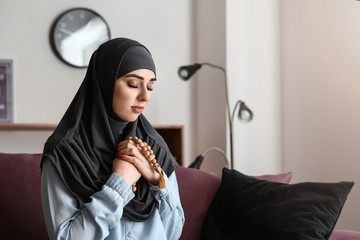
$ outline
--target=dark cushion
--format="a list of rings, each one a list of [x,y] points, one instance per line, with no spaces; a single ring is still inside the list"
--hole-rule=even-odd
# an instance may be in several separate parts
[[[185,217],[185,222],[180,240],[196,240],[200,239],[200,234],[204,219],[207,211],[215,194],[219,187],[221,179],[221,175],[200,170],[197,169],[187,168],[180,166],[176,168],[176,173],[179,189],[180,197]],[[280,174],[255,176],[256,178],[287,183],[291,180],[292,174],[293,173],[289,172]]]
[[[10,154],[0,153],[0,211],[0,239],[49,239],[46,230],[41,203],[41,199],[40,178],[41,178],[40,167],[41,154]]]
[[[353,182],[325,183],[313,183],[309,182],[294,184],[285,184],[256,179],[252,177],[245,175],[235,170],[224,169],[220,186],[216,193],[205,218],[202,230],[202,239],[241,239],[245,240],[270,239],[284,240],[309,239],[328,239],[332,232],[348,195],[354,184]]]

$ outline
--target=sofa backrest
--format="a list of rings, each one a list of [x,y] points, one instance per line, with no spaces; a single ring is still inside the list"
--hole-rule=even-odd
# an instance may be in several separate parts
[[[0,240],[15,239],[49,239],[46,230],[41,203],[41,173],[40,168],[41,154],[14,154],[0,153]],[[217,174],[207,172],[200,170],[187,168],[179,166],[176,170],[181,202],[185,215],[185,223],[180,240],[196,240],[200,239],[201,228],[207,211],[216,192],[221,182],[221,176]],[[360,239],[360,233],[356,231],[343,231],[335,230],[330,238],[331,240],[350,239]],[[291,180],[292,172],[283,174],[256,176],[256,178],[287,183]]]
[[[12,154],[0,153],[0,233],[0,239],[49,239],[47,233],[45,225],[41,203],[41,189],[40,168],[41,154]]]
[[[184,212],[185,216],[185,222],[180,240],[197,240],[201,238],[200,234],[204,219],[207,211],[216,192],[219,187],[221,179],[220,175],[196,169],[187,168],[180,166],[176,168],[176,173],[179,189],[180,194],[180,198]]]
[[[43,216],[43,212],[41,204],[41,172],[40,168],[41,154],[16,154],[0,153],[0,190],[1,194],[0,201],[0,239],[48,239]],[[179,186],[180,196],[186,219],[181,240],[193,240],[200,239],[200,230],[207,210],[215,193],[219,186],[220,182],[220,175],[195,169],[191,169],[179,166],[176,171]]]

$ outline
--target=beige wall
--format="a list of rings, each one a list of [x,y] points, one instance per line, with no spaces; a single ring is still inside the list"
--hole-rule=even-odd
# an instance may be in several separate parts
[[[360,230],[360,160],[360,109],[357,105],[360,101],[360,33],[359,29],[360,17],[360,1],[319,0],[295,0],[289,1],[283,0],[281,13],[282,47],[283,131],[283,150],[284,170],[293,170],[295,181],[333,181],[350,180],[356,182],[345,206],[337,227]]]

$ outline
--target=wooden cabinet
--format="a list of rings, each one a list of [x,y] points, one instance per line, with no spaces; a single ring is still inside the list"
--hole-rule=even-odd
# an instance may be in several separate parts
[[[183,126],[179,125],[159,126],[153,126],[164,139],[168,146],[171,152],[178,163],[178,164],[182,166],[184,165],[183,136]]]
[[[168,146],[171,152],[179,165],[183,166],[184,162],[183,136],[183,125],[155,125],[154,127],[164,139]],[[57,124],[20,124],[4,123],[0,123],[0,130],[29,131],[52,131],[56,128]]]

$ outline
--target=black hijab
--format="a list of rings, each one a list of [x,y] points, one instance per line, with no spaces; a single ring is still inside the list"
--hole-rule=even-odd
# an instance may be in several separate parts
[[[93,53],[84,79],[78,91],[58,126],[45,143],[42,162],[46,158],[52,161],[67,187],[80,199],[84,202],[89,202],[91,195],[100,190],[112,173],[112,163],[116,149],[115,145],[129,136],[136,136],[151,146],[158,162],[168,177],[173,172],[177,164],[163,139],[142,114],[133,122],[127,122],[121,119],[114,113],[112,105],[115,80],[129,72],[138,69],[151,69],[155,74],[155,66],[150,53],[144,46],[134,40],[123,38],[117,38],[104,43]],[[155,200],[149,189],[149,184],[142,176],[137,183],[137,190],[134,197],[124,208],[124,216],[130,220],[137,221],[145,221],[152,215],[155,209]]]

